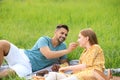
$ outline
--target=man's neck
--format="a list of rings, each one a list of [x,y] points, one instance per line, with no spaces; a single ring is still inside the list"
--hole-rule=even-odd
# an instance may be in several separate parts
[[[54,37],[52,38],[51,39],[52,45],[55,47],[60,44],[59,43]]]

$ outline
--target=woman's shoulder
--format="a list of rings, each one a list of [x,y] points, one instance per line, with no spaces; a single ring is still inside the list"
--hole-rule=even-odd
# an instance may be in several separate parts
[[[101,49],[100,45],[96,44],[95,44],[91,47],[94,49],[100,49],[101,51]]]
[[[99,46],[101,45],[96,44],[94,45],[93,45],[91,50],[92,52],[96,52],[96,54],[99,53],[103,53],[103,51],[101,47]]]

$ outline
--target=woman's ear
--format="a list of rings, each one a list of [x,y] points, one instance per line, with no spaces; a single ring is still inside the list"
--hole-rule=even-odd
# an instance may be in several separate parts
[[[86,40],[89,41],[89,37],[87,35]]]

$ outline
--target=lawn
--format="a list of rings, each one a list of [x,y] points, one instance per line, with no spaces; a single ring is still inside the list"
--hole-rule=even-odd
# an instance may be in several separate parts
[[[70,30],[69,34],[66,41],[67,45],[71,42],[76,41],[77,41],[79,31],[84,28],[92,28],[97,34],[100,46],[101,46],[104,52],[106,62],[105,64],[106,68],[120,68],[120,55],[120,45],[119,47],[120,41],[120,27],[119,29],[120,21],[120,0],[0,0],[0,39],[4,39],[8,40],[13,43],[18,47],[27,49],[32,47],[38,38],[45,35],[52,37],[54,33],[55,27],[59,24],[66,24],[69,26]],[[76,49],[76,50],[68,55],[69,60],[74,59],[79,59],[79,57],[83,49],[79,48]]]

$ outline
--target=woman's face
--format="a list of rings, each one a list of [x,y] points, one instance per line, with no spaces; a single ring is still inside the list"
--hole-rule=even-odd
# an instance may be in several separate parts
[[[85,48],[86,44],[87,40],[88,42],[88,37],[84,37],[81,33],[78,35],[78,40],[79,46]]]

